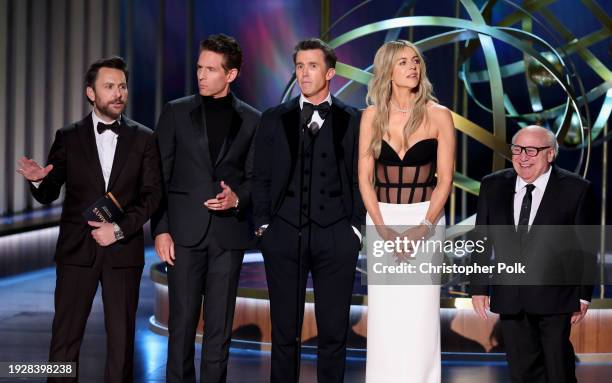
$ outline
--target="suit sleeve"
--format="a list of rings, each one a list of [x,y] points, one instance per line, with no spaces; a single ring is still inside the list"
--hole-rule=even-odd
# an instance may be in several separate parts
[[[271,215],[271,188],[273,144],[273,123],[268,113],[263,113],[260,123],[255,136],[254,159],[252,186],[253,217],[255,228],[259,228],[263,225],[270,223]]]
[[[175,129],[175,123],[172,108],[170,104],[166,104],[161,114],[157,125],[154,134],[156,149],[159,153],[160,157],[162,173],[162,198],[159,207],[151,218],[151,234],[153,238],[160,234],[169,232],[169,228],[167,212],[167,192],[169,183],[171,179],[174,163],[176,146]]]
[[[160,159],[153,135],[147,135],[147,140],[144,151],[143,156],[141,171],[139,175],[139,194],[135,203],[129,206],[126,210],[125,215],[117,222],[126,238],[137,233],[158,208],[162,197],[162,189],[160,165]]]
[[[53,168],[42,181],[38,187],[38,188],[30,183],[30,189],[33,196],[40,204],[49,204],[56,200],[60,194],[61,188],[66,179],[67,156],[66,151],[65,134],[62,130],[58,130],[48,156],[47,165],[52,164]]]
[[[362,227],[365,223],[366,210],[363,202],[359,188],[358,172],[359,150],[359,137],[360,113],[358,112],[351,120],[350,124],[354,135],[353,164],[353,175],[352,179],[353,197],[353,204],[351,220],[351,225],[361,231]]]
[[[244,179],[243,181],[235,192],[239,199],[238,213],[241,213],[245,211],[245,209],[249,208],[251,204],[251,196],[253,172],[255,151],[255,137],[258,129],[256,129],[251,140],[245,162],[244,171]],[[260,123],[258,118],[254,123],[257,125]]]
[[[477,205],[476,222],[474,232],[474,241],[484,240],[484,252],[473,251],[471,257],[471,264],[488,265],[491,252],[491,244],[483,239],[489,237],[487,232],[488,228],[488,216],[489,212],[488,203],[488,196],[489,182],[485,179],[481,183]],[[471,274],[470,279],[469,292],[472,296],[477,295],[489,295],[488,275],[478,274]]]
[[[594,204],[595,198],[592,186],[589,182],[584,189],[579,201],[574,221],[576,230],[578,230],[578,235],[581,241],[581,249],[583,256],[583,268],[582,283],[580,287],[580,299],[587,301],[591,301],[593,290],[593,284],[596,279],[597,262],[596,257],[599,240],[599,231],[596,220],[596,209]]]

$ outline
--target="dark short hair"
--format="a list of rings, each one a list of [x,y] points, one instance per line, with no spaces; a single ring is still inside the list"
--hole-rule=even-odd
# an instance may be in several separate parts
[[[221,54],[225,57],[222,65],[226,72],[232,69],[236,69],[240,71],[242,63],[242,51],[236,39],[230,36],[224,34],[210,35],[207,39],[201,41],[199,45],[200,53],[205,50]]]
[[[337,57],[333,49],[325,42],[320,39],[316,38],[311,38],[298,42],[294,48],[293,57],[292,55],[294,64],[296,63],[296,56],[299,51],[319,49],[323,52],[325,61],[327,68],[335,68],[337,60]]]
[[[111,68],[120,70],[124,73],[127,83],[129,75],[129,71],[126,63],[122,57],[116,56],[111,56],[113,57],[99,59],[90,65],[86,73],[84,78],[85,88],[89,87],[93,88],[100,68]],[[89,103],[93,105],[93,102],[87,97],[86,97]]]

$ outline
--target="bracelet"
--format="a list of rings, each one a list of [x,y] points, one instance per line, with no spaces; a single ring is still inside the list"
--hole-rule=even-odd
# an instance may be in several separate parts
[[[124,239],[125,237],[122,230],[121,229],[118,224],[113,222],[112,224],[113,226],[115,238],[118,241]]]
[[[425,218],[419,223],[423,225],[424,225],[428,228],[428,232],[431,233],[434,229],[434,225],[429,220]]]

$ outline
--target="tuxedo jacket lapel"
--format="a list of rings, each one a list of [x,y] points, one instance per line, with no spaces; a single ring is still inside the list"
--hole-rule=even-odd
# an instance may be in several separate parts
[[[120,126],[111,172],[109,179],[107,190],[111,191],[125,164],[129,156],[130,150],[134,136],[135,127],[130,124],[125,117],[122,117],[122,121]]]
[[[337,106],[335,102],[332,102],[331,111],[331,128],[333,128],[333,136],[335,155],[339,171],[341,168],[340,164],[343,164],[344,168],[345,174],[350,174],[345,155],[347,151],[351,153],[353,149],[352,147],[352,143],[345,149],[344,141],[349,125],[349,115]],[[324,127],[328,124],[328,119],[325,120]]]
[[[499,214],[503,225],[514,225],[514,200],[516,180],[517,175],[514,171],[505,179],[500,192],[502,202],[499,207]]]
[[[196,95],[194,99],[194,108],[190,113],[191,124],[197,138],[197,144],[201,147],[203,160],[206,168],[212,175],[212,162],[210,154],[209,144],[207,130],[204,107],[201,102],[200,96]]]
[[[78,123],[78,134],[82,149],[83,149],[86,162],[85,166],[90,169],[86,173],[90,174],[90,178],[97,189],[103,194],[105,187],[103,175],[98,152],[95,140],[93,122],[91,112],[87,117]]]
[[[234,110],[229,131],[223,143],[217,158],[214,163],[215,168],[220,163],[229,150],[241,127],[243,122],[243,120],[240,114],[240,102],[234,96],[232,102]]]
[[[281,116],[283,128],[284,130],[290,155],[290,159],[289,166],[286,173],[287,181],[288,179],[295,169],[299,150],[299,136],[301,127],[300,124],[300,111],[298,98],[295,98],[290,105],[287,111]]]
[[[321,129],[332,129],[333,135],[333,143],[339,170],[343,168],[345,175],[350,174],[345,156],[347,152],[352,153],[352,142],[345,144],[345,139],[349,124],[349,115],[345,112],[332,101],[330,115],[326,119]],[[282,123],[290,155],[290,161],[287,173],[287,179],[294,172],[299,153],[299,136],[301,127],[301,123],[299,103],[299,98],[295,97],[288,106],[287,110],[281,116]]]

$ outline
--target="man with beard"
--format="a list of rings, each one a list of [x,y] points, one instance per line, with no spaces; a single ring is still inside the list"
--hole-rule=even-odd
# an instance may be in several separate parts
[[[20,159],[18,172],[30,182],[32,195],[39,203],[50,204],[59,197],[61,187],[65,184],[65,194],[56,251],[57,273],[55,296],[55,315],[53,321],[49,360],[53,362],[73,362],[78,364],[80,346],[97,287],[101,283],[107,341],[107,352],[104,382],[129,382],[133,380],[133,345],[140,281],[144,264],[144,244],[142,227],[157,208],[162,197],[159,155],[151,130],[122,115],[128,100],[127,67],[122,58],[112,57],[97,61],[90,66],[85,76],[86,97],[94,109],[84,119],[58,130],[48,157],[47,166],[43,168],[33,160],[24,157]],[[109,191],[125,212],[114,222],[87,221],[82,213]]]

